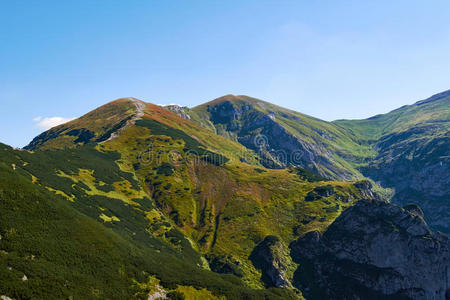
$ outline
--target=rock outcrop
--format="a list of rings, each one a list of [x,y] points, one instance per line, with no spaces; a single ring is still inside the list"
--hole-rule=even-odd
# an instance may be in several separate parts
[[[445,234],[433,233],[423,219],[422,212],[417,206],[411,205],[404,208],[378,200],[361,200],[352,207],[343,212],[322,235],[318,232],[311,232],[291,244],[291,256],[299,265],[294,277],[295,286],[301,289],[305,297],[315,299],[448,299],[450,290],[450,240]]]
[[[256,268],[261,270],[262,274],[262,280],[266,285],[268,287],[276,287],[293,288],[291,283],[293,272],[295,269],[295,265],[292,261],[289,255],[289,250],[282,243],[278,237],[274,236],[266,236],[264,240],[255,247],[250,256],[250,259]]]
[[[179,105],[174,104],[170,104],[170,105],[165,106],[166,109],[175,113],[181,117],[182,118],[188,120],[192,119],[191,118],[187,112],[186,114],[186,109],[188,109],[187,107],[183,107]]]
[[[378,182],[384,187],[394,188],[396,192],[391,202],[401,205],[416,203],[423,209],[427,223],[434,229],[450,234],[450,186],[450,142],[450,132],[444,132],[443,126],[428,125],[413,128],[402,132],[391,134],[381,139],[376,145],[379,152],[375,160],[362,169],[363,174]]]

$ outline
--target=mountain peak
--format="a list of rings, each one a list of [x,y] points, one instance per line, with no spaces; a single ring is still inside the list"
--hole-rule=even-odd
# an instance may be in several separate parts
[[[211,106],[219,104],[228,101],[233,102],[237,100],[239,100],[239,96],[238,96],[231,94],[227,94],[225,95],[212,100],[199,105],[199,107],[206,106]]]
[[[142,111],[144,106],[143,102],[133,98],[120,98],[99,107],[72,121],[52,128],[39,135],[30,142],[24,149],[34,150],[38,148],[43,149],[60,149],[74,146],[79,143],[86,143],[90,141],[100,142],[109,139],[111,135],[133,118],[138,118],[142,116]]]

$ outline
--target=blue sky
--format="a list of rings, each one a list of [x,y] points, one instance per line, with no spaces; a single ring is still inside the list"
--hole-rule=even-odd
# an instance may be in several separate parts
[[[171,103],[193,106],[226,94],[244,94],[259,98],[327,120],[343,118],[364,118],[409,104],[450,88],[450,3],[446,1],[263,1],[143,1],[44,1],[0,1],[0,141],[20,148],[44,129],[55,122],[77,117],[107,102],[121,97],[130,96],[158,104]]]

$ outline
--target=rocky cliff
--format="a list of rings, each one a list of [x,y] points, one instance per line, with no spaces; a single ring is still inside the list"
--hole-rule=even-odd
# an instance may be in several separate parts
[[[425,219],[432,228],[450,234],[450,175],[450,132],[444,130],[440,125],[426,125],[387,135],[374,145],[379,152],[374,160],[366,166],[361,168],[363,174],[378,182],[383,186],[394,188],[395,192],[392,202],[401,205],[412,203],[418,203],[425,213]]]
[[[423,219],[422,211],[415,205],[402,207],[378,200],[361,200],[345,211],[322,235],[318,232],[311,232],[291,244],[291,254],[295,262],[300,263],[294,278],[295,285],[300,288],[307,298],[318,299],[448,299],[450,291],[450,242],[447,236],[439,233],[433,233]]]
[[[255,247],[250,256],[250,259],[257,269],[262,270],[262,281],[269,287],[277,287],[292,288],[291,282],[292,280],[293,270],[295,270],[295,265],[290,258],[289,251],[283,244],[277,236],[270,235],[265,237],[265,239]]]
[[[450,168],[450,91],[445,91],[413,104],[404,106],[385,114],[379,115],[363,120],[343,120],[332,122],[344,127],[357,136],[361,143],[366,142],[373,148],[376,154],[368,158],[357,167],[363,174],[377,182],[384,187],[391,188],[396,192],[391,202],[401,205],[416,203],[423,209],[426,221],[431,228],[450,234],[450,228]]]

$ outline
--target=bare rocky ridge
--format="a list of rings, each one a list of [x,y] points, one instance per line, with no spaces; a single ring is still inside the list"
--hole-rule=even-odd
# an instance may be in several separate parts
[[[346,210],[322,235],[318,232],[311,232],[291,244],[291,256],[300,265],[294,277],[295,284],[308,297],[314,299],[326,298],[341,299],[448,299],[450,291],[450,242],[448,237],[440,233],[433,233],[423,219],[422,211],[416,205],[410,205],[403,208],[389,203],[377,200],[361,200],[354,206]]]
[[[180,117],[184,119],[189,120],[191,119],[190,115],[187,113],[186,113],[185,109],[188,109],[186,108],[175,104],[171,104],[163,107],[166,108],[166,109],[175,113],[180,116]]]
[[[140,120],[144,114],[144,110],[146,106],[145,103],[137,99],[133,98],[128,98],[136,107],[136,111],[133,117],[126,122],[124,126],[120,128],[116,131],[111,134],[111,135],[105,142],[113,139],[117,137],[118,137],[119,133],[125,129],[135,124],[137,120]]]

